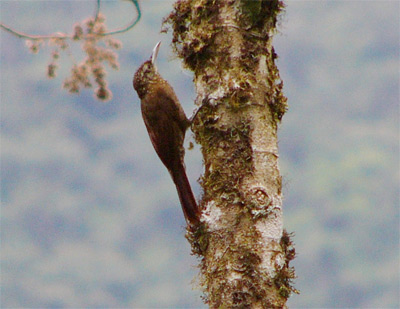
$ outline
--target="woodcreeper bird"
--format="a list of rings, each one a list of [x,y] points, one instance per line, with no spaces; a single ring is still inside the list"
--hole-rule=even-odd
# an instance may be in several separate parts
[[[141,101],[141,106],[142,116],[152,143],[156,152],[161,160],[168,170],[176,187],[187,224],[199,224],[200,212],[185,171],[184,158],[184,144],[185,133],[191,122],[186,116],[173,89],[166,80],[163,79],[159,73],[155,64],[161,42],[158,42],[154,48],[151,58],[142,64],[135,74],[133,81],[133,86],[137,93]]]

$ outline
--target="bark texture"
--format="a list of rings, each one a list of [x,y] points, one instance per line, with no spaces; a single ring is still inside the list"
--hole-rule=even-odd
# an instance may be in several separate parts
[[[194,71],[194,81],[197,93],[196,103],[200,108],[194,120],[192,127],[196,140],[202,147],[205,169],[200,181],[204,191],[200,205],[202,211],[201,224],[197,230],[188,232],[188,238],[192,245],[193,252],[201,258],[200,282],[205,292],[205,299],[211,308],[284,308],[292,290],[291,281],[294,277],[294,271],[289,266],[289,261],[294,258],[295,253],[289,234],[283,229],[282,210],[282,183],[278,165],[277,126],[287,108],[286,99],[282,92],[282,83],[275,62],[276,56],[272,44],[272,38],[283,3],[277,0],[262,1],[252,0],[182,0],[176,2],[174,9],[166,21],[172,25],[174,49],[183,60],[186,67]]]

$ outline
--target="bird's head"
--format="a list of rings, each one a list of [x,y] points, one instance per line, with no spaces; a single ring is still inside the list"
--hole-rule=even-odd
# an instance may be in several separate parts
[[[137,93],[141,99],[146,93],[151,83],[156,81],[159,76],[155,62],[158,54],[159,48],[162,42],[158,42],[154,48],[150,59],[143,63],[136,72],[134,76],[133,82],[133,86]]]

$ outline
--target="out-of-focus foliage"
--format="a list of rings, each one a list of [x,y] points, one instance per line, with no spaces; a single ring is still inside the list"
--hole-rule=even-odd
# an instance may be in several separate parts
[[[50,61],[47,65],[47,78],[56,78],[60,54],[67,54],[72,62],[70,72],[70,76],[65,78],[62,86],[71,93],[79,93],[82,88],[92,88],[94,83],[97,86],[94,92],[96,98],[103,101],[109,101],[112,97],[112,93],[108,87],[106,76],[107,71],[104,64],[108,64],[113,70],[119,70],[118,54],[114,51],[121,48],[121,42],[113,37],[117,34],[126,32],[133,28],[139,21],[141,16],[140,8],[137,0],[130,0],[136,11],[137,15],[128,26],[110,31],[107,28],[105,15],[101,13],[101,0],[97,0],[96,7],[94,15],[86,18],[81,22],[76,22],[73,26],[73,31],[70,33],[57,32],[49,34],[35,34],[23,32],[13,27],[0,22],[0,29],[21,39],[26,39],[25,44],[31,53],[37,54],[43,45],[51,49],[51,53]],[[75,58],[78,51],[83,52],[84,56],[83,60],[78,63]],[[72,42],[81,44],[70,45],[71,41]]]

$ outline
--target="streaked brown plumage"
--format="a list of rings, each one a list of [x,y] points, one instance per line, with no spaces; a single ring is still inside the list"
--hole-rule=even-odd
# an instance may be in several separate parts
[[[143,118],[152,143],[159,157],[170,173],[173,180],[176,186],[183,211],[187,222],[196,225],[199,221],[199,210],[186,174],[184,164],[184,149],[183,145],[186,130],[190,126],[190,122],[187,118],[173,89],[166,80],[163,79],[157,71],[155,63],[161,41],[155,47],[151,58],[142,64],[135,74],[133,81],[133,86],[141,100],[141,109]]]

